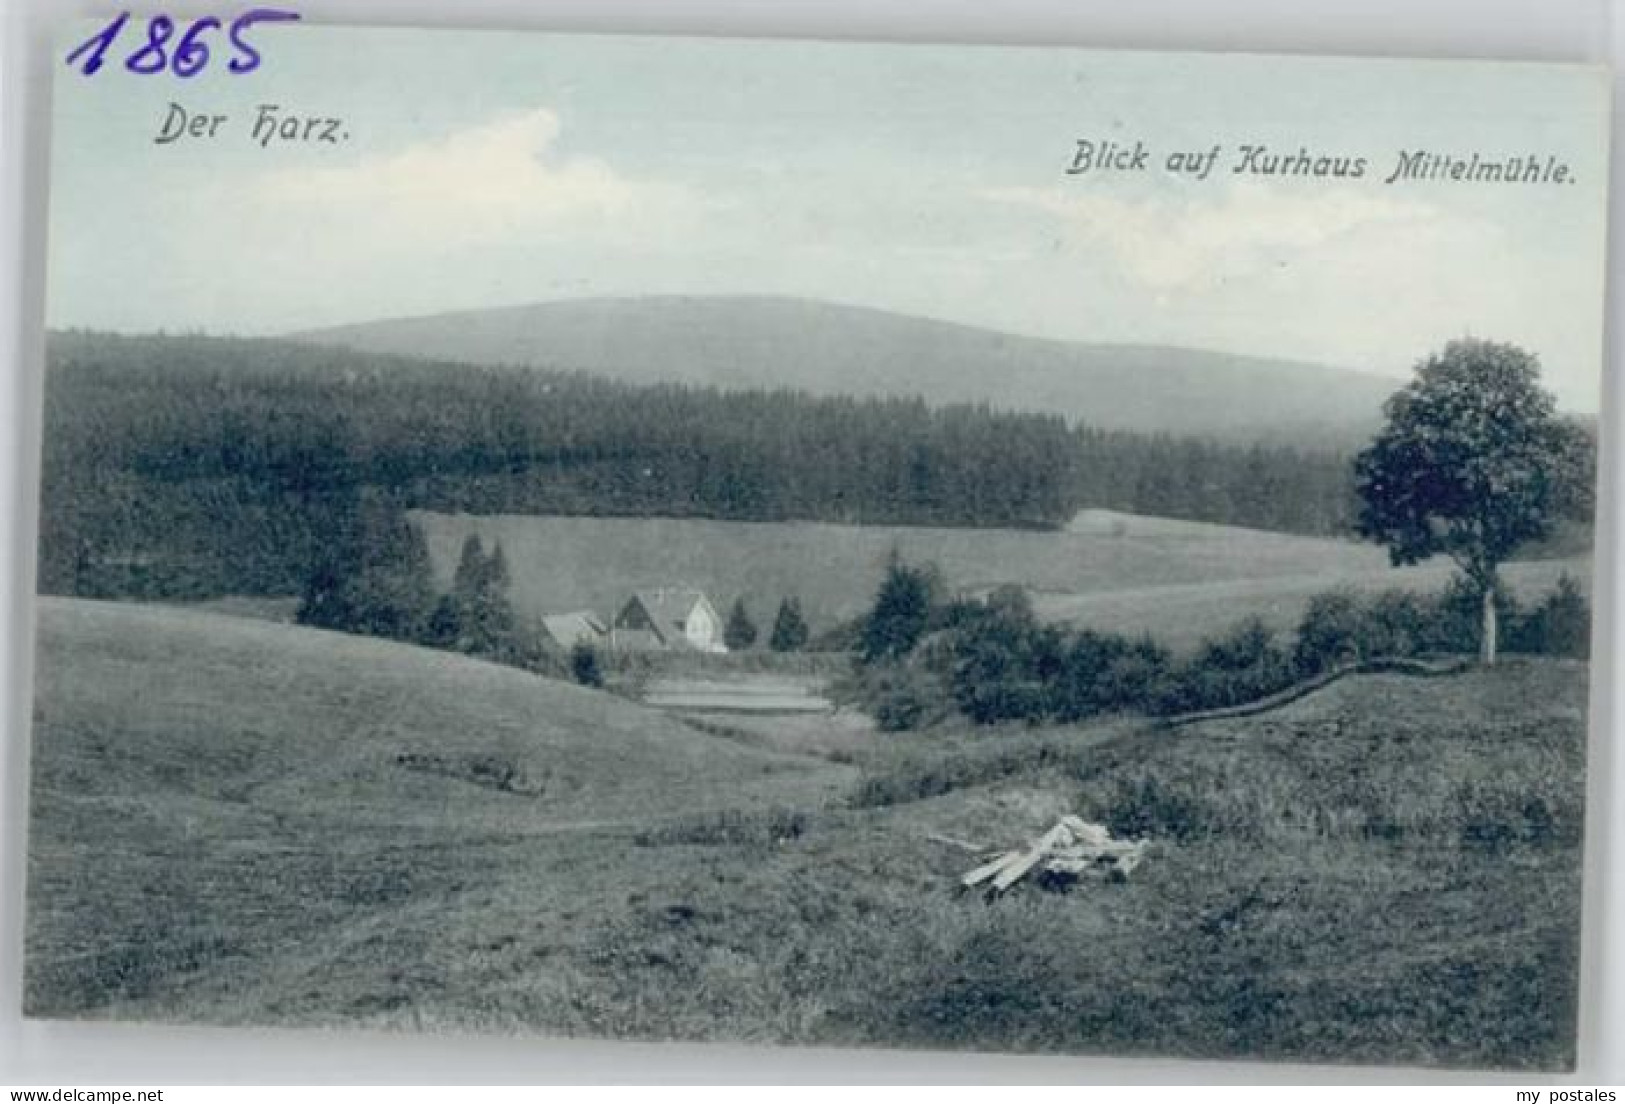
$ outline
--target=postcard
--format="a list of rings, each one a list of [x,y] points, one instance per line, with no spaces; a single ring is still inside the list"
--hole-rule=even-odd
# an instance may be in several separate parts
[[[24,1001],[28,1016],[51,1018],[1546,1070],[1575,1065],[1608,130],[1608,75],[1588,66],[335,27],[265,8],[232,19],[128,15],[66,28],[54,75]]]

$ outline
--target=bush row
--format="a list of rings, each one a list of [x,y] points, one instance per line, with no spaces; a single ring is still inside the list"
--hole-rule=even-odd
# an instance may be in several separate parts
[[[1041,624],[1023,590],[1003,587],[980,599],[943,599],[940,581],[932,570],[894,563],[862,632],[854,673],[841,693],[870,712],[883,730],[925,728],[956,712],[976,723],[1075,721],[1102,714],[1135,713],[1164,716],[1247,704],[1341,665],[1373,659],[1476,652],[1481,602],[1465,585],[1454,584],[1435,596],[1392,591],[1369,595],[1339,590],[1312,598],[1295,634],[1275,634],[1258,618],[1247,618],[1181,658],[1151,639]],[[1566,575],[1541,603],[1524,611],[1508,593],[1496,594],[1506,651],[1584,657],[1588,651],[1591,614],[1577,583]]]
[[[1351,591],[1332,591],[1312,598],[1297,629],[1294,661],[1308,674],[1344,664],[1382,657],[1406,657],[1433,654],[1473,654],[1478,650],[1481,630],[1481,600],[1461,579],[1454,580],[1439,594],[1425,595],[1395,590],[1365,596]],[[1537,605],[1524,610],[1511,593],[1500,589],[1494,598],[1505,651],[1582,658],[1589,657],[1590,609],[1576,581],[1565,572],[1554,589]]]

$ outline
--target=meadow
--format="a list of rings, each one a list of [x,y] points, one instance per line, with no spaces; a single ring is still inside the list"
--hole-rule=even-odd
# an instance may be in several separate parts
[[[1453,571],[1444,562],[1395,570],[1377,545],[1088,509],[1059,531],[570,517],[456,515],[413,512],[425,532],[437,585],[449,588],[465,538],[476,534],[487,548],[500,541],[511,568],[513,608],[524,617],[586,609],[611,618],[635,590],[677,586],[700,587],[722,613],[739,597],[765,627],[782,597],[799,595],[815,636],[866,612],[894,551],[909,563],[934,563],[951,589],[979,595],[1007,583],[1025,587],[1041,617],[1127,634],[1148,632],[1171,647],[1189,646],[1253,614],[1280,631],[1296,625],[1310,596],[1340,586],[1438,591]],[[1507,564],[1504,577],[1520,598],[1543,595],[1565,569],[1585,583],[1590,577],[1589,555]]]
[[[1582,662],[1527,658],[1445,679],[1354,676],[1264,717],[1165,730],[1129,717],[1070,727],[963,728],[885,735],[852,724],[817,740],[818,717],[728,719],[683,719],[602,693],[445,653],[202,611],[42,599],[30,861],[26,1008],[34,1016],[541,1032],[588,1035],[1549,1068],[1572,1063],[1587,672]],[[1052,894],[1027,885],[993,903],[956,888],[972,859],[947,838],[1009,848],[1067,811],[1155,841],[1152,856],[1130,882]]]

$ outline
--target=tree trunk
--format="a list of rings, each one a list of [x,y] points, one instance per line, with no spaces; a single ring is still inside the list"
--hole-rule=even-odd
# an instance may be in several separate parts
[[[1482,603],[1481,660],[1485,666],[1492,666],[1496,664],[1498,645],[1497,635],[1498,629],[1495,595],[1496,587],[1492,583],[1484,587]]]

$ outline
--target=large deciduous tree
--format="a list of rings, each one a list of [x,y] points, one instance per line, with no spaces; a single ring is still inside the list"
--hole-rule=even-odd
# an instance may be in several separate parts
[[[1385,403],[1386,424],[1371,445],[1355,458],[1355,475],[1360,501],[1358,528],[1361,535],[1385,545],[1395,566],[1417,563],[1441,554],[1455,561],[1482,604],[1481,659],[1493,665],[1497,651],[1496,596],[1499,566],[1523,544],[1548,536],[1559,518],[1585,515],[1591,509],[1591,442],[1578,426],[1558,414],[1553,396],[1541,386],[1537,358],[1517,346],[1476,339],[1455,340],[1417,365],[1415,379]]]

